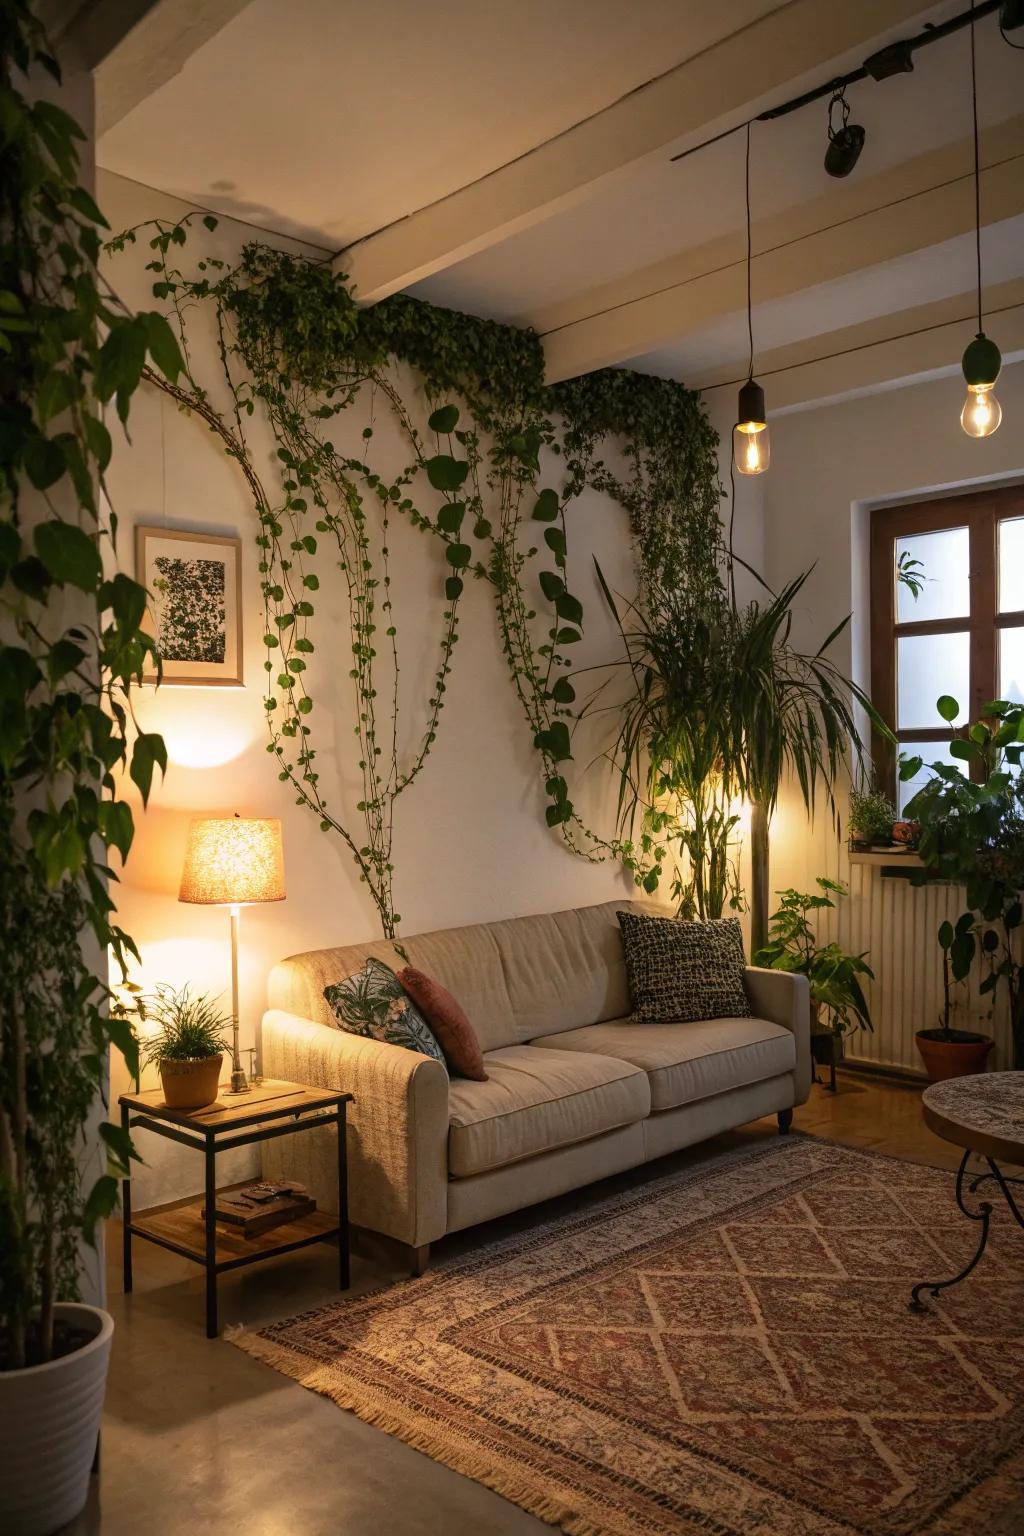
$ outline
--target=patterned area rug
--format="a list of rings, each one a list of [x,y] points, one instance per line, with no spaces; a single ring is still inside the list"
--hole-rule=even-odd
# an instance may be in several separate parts
[[[791,1137],[657,1179],[570,1218],[503,1241],[414,1279],[234,1338],[239,1347],[574,1536],[679,1536],[944,1536],[1024,1530],[1016,1521],[1024,1509],[1024,1239],[997,1208],[989,1249],[977,1271],[918,1316],[907,1308],[911,1283],[955,1274],[973,1249],[977,1230],[954,1207],[952,1175],[801,1137]]]

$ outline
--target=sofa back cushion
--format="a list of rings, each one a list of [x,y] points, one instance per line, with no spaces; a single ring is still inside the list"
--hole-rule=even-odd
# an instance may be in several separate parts
[[[617,911],[658,912],[649,902],[613,901],[590,907],[437,931],[400,940],[412,965],[438,980],[461,1004],[485,1052],[552,1033],[618,1018],[629,1012],[629,995]],[[268,1005],[334,1027],[337,1021],[323,995],[324,988],[356,972],[371,955],[396,969],[401,963],[389,941],[377,940],[362,944],[314,951],[294,956],[274,967],[269,980]]]

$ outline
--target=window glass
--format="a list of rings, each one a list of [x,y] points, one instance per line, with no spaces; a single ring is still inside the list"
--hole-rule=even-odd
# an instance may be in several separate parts
[[[1024,611],[1024,517],[1003,519],[998,526],[998,560],[999,608],[1001,612]]]
[[[1024,626],[999,630],[999,697],[1020,704],[1024,704]]]
[[[941,723],[935,704],[941,695],[952,695],[962,707],[955,723],[964,724],[969,697],[970,635],[965,631],[947,634],[899,636],[897,640],[897,723],[900,730],[934,727]]]
[[[965,617],[970,614],[969,567],[969,529],[965,526],[917,535],[898,537],[895,542],[896,576],[896,614],[898,623]],[[920,589],[916,596],[907,581],[915,583]],[[1020,607],[1024,608],[1024,587],[1022,587]],[[902,571],[907,579],[899,579]]]
[[[898,782],[897,806],[901,817],[909,802],[931,777],[930,767],[931,763],[945,763],[954,766],[961,772],[965,772],[965,764],[951,756],[949,742],[940,741],[909,744],[904,745],[901,750],[903,754],[909,757],[918,756],[922,757],[922,766],[918,774],[908,782]]]

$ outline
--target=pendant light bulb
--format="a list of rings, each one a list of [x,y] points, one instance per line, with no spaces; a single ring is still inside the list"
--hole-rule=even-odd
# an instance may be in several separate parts
[[[770,434],[766,419],[764,390],[753,379],[749,379],[740,390],[738,400],[738,417],[733,433],[734,462],[737,473],[750,476],[764,473],[770,466]]]
[[[994,391],[1001,367],[1001,355],[997,346],[980,330],[963,354],[962,367],[967,387],[967,392],[960,419],[963,430],[971,437],[980,438],[991,436],[998,428],[1002,419],[1002,410]]]

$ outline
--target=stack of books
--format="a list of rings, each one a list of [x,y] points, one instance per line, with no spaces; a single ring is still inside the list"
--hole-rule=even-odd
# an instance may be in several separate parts
[[[316,1210],[316,1201],[308,1195],[305,1186],[294,1181],[260,1182],[243,1188],[218,1191],[214,1215],[215,1221],[230,1226],[246,1238],[252,1238]],[[206,1219],[205,1207],[202,1218]]]

